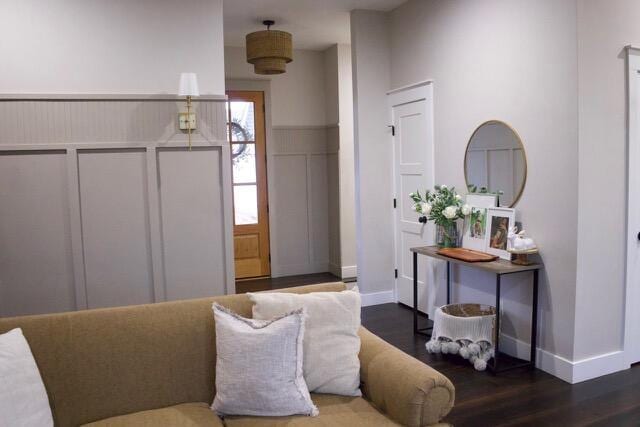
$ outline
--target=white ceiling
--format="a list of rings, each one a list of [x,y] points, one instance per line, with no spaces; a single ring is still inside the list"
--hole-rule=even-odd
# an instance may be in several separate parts
[[[349,12],[354,9],[363,9],[383,11],[390,11],[407,0],[224,0],[224,33],[226,46],[245,46],[245,35],[250,32],[265,29],[261,22],[266,19],[273,19],[277,24],[271,28],[287,31],[293,34],[294,49],[303,49],[322,50],[336,43],[350,43]]]

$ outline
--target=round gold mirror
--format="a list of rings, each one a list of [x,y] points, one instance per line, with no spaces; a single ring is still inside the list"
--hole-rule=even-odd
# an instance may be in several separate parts
[[[527,163],[525,151],[521,138],[512,127],[502,121],[492,120],[480,125],[473,133],[466,148],[464,168],[466,183],[472,192],[485,192],[498,194],[499,206],[506,207],[513,207],[520,198],[525,186],[527,174]]]

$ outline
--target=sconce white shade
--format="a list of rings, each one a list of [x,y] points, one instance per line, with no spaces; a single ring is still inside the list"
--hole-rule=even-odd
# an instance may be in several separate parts
[[[196,73],[190,73],[184,72],[180,74],[179,91],[178,96],[199,96],[199,92],[197,78]]]

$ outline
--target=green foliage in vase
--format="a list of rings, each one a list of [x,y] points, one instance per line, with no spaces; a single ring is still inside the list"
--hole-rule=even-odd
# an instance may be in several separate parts
[[[422,195],[419,190],[409,195],[414,204],[414,210],[418,213],[426,216],[428,220],[435,222],[437,225],[448,226],[454,223],[457,219],[461,219],[470,214],[471,210],[468,205],[463,205],[461,196],[456,193],[455,188],[450,188],[445,185],[436,185],[433,191],[426,190]]]
[[[481,187],[477,187],[477,186],[473,184],[468,184],[470,185],[467,185],[469,195],[470,194],[483,194],[501,196],[504,194],[504,191],[498,191],[490,192],[487,187],[483,186]]]

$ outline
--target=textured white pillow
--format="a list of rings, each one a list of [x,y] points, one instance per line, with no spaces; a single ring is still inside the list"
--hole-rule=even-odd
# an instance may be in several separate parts
[[[360,316],[361,302],[357,287],[352,290],[337,292],[318,292],[306,294],[278,293],[248,293],[249,297],[253,303],[253,318],[258,319],[268,319],[286,312],[304,307],[308,315],[304,340],[304,376],[310,392],[355,396],[361,396],[360,386],[360,364],[358,356],[360,348],[360,339],[358,333],[360,325]]]
[[[53,426],[53,420],[46,391],[36,364],[28,344],[23,335],[22,330],[18,328],[0,335],[0,426],[40,427]]]
[[[310,397],[303,375],[302,367],[303,359],[303,338],[305,331],[305,309],[299,309],[269,320],[260,320],[246,319],[219,305],[214,303],[213,308],[215,320],[217,360],[216,367],[216,394],[211,408],[221,415],[284,416],[299,414],[315,416],[319,412]]]

